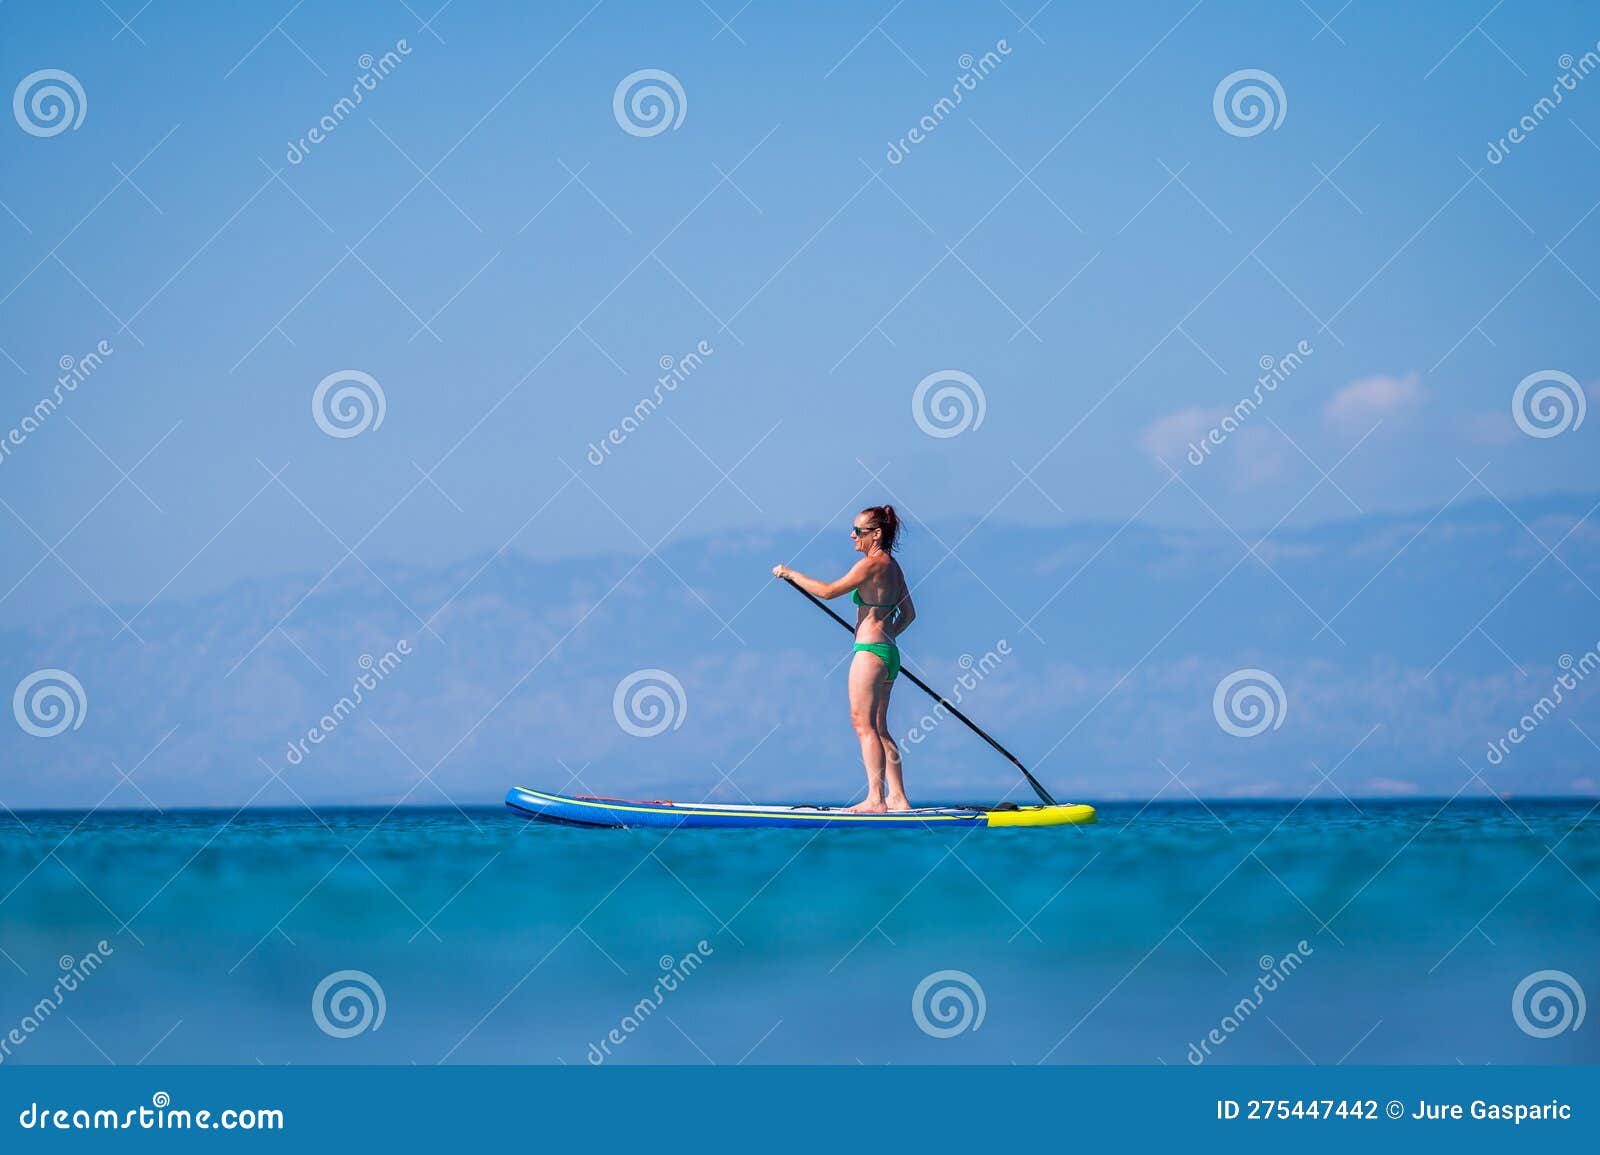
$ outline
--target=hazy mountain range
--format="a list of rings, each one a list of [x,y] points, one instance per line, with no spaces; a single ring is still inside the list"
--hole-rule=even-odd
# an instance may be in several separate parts
[[[831,578],[852,559],[835,534],[716,535],[649,555],[544,563],[510,551],[453,565],[347,560],[330,575],[242,583],[212,597],[157,602],[135,622],[142,645],[99,606],[0,635],[4,685],[15,688],[37,669],[68,670],[84,689],[79,725],[44,739],[9,721],[0,731],[0,801],[9,807],[372,802],[495,803],[511,783],[656,797],[844,798],[860,788],[855,748],[844,714],[845,633],[767,573],[779,559]],[[909,668],[953,691],[969,657],[987,669],[963,703],[1063,798],[1305,795],[1323,776],[1351,795],[1411,793],[1600,793],[1600,689],[1581,680],[1600,633],[1600,527],[1583,522],[1592,498],[1452,505],[1441,514],[1371,517],[1274,535],[1253,554],[1230,531],[1186,532],[1095,524],[1046,529],[1001,524],[913,526],[905,549],[921,615],[905,642]],[[995,797],[1015,784],[1009,766],[950,719],[906,751],[913,797]],[[1250,738],[1226,733],[1212,711],[1218,682],[1241,668],[1268,671],[1284,688],[1277,726]],[[667,670],[684,688],[670,727],[650,738],[626,733],[612,714],[617,684],[639,669]],[[918,690],[903,682],[891,717],[904,734],[926,709]],[[358,704],[323,723],[364,672],[363,654],[378,663]],[[1573,660],[1561,703],[1521,722]],[[1528,734],[1492,764],[1487,746],[1515,726]],[[314,726],[326,737],[290,753]]]

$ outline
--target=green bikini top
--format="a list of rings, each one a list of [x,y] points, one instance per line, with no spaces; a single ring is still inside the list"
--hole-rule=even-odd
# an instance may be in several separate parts
[[[899,607],[904,598],[888,603],[872,603],[863,600],[858,589],[852,591],[852,601],[856,606],[866,608],[882,608],[892,610],[889,621],[892,623],[897,620],[901,612]]]

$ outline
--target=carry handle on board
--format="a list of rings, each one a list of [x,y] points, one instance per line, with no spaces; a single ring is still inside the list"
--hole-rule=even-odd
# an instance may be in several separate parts
[[[1058,804],[1040,783],[1014,755],[914,674],[903,666],[901,672],[915,685],[929,695],[1005,757],[1020,771],[1045,805],[1053,806]],[[855,629],[821,600],[802,588],[789,577],[784,580],[854,636]]]

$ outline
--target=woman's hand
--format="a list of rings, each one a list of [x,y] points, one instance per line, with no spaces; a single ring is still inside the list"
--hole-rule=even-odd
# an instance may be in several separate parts
[[[782,564],[777,564],[772,569],[772,573],[775,578],[787,580],[792,577],[793,572],[786,566]]]

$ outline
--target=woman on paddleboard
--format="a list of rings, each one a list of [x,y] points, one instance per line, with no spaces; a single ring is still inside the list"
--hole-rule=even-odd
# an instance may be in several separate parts
[[[854,550],[864,556],[842,577],[831,583],[812,578],[781,564],[773,567],[774,577],[789,580],[814,597],[832,599],[850,593],[859,613],[848,681],[851,720],[859,740],[868,783],[866,800],[848,809],[854,813],[877,813],[911,809],[903,784],[900,752],[888,729],[887,713],[891,690],[901,664],[896,638],[914,621],[916,612],[902,569],[893,556],[901,524],[891,505],[865,508],[855,519],[851,532]]]

